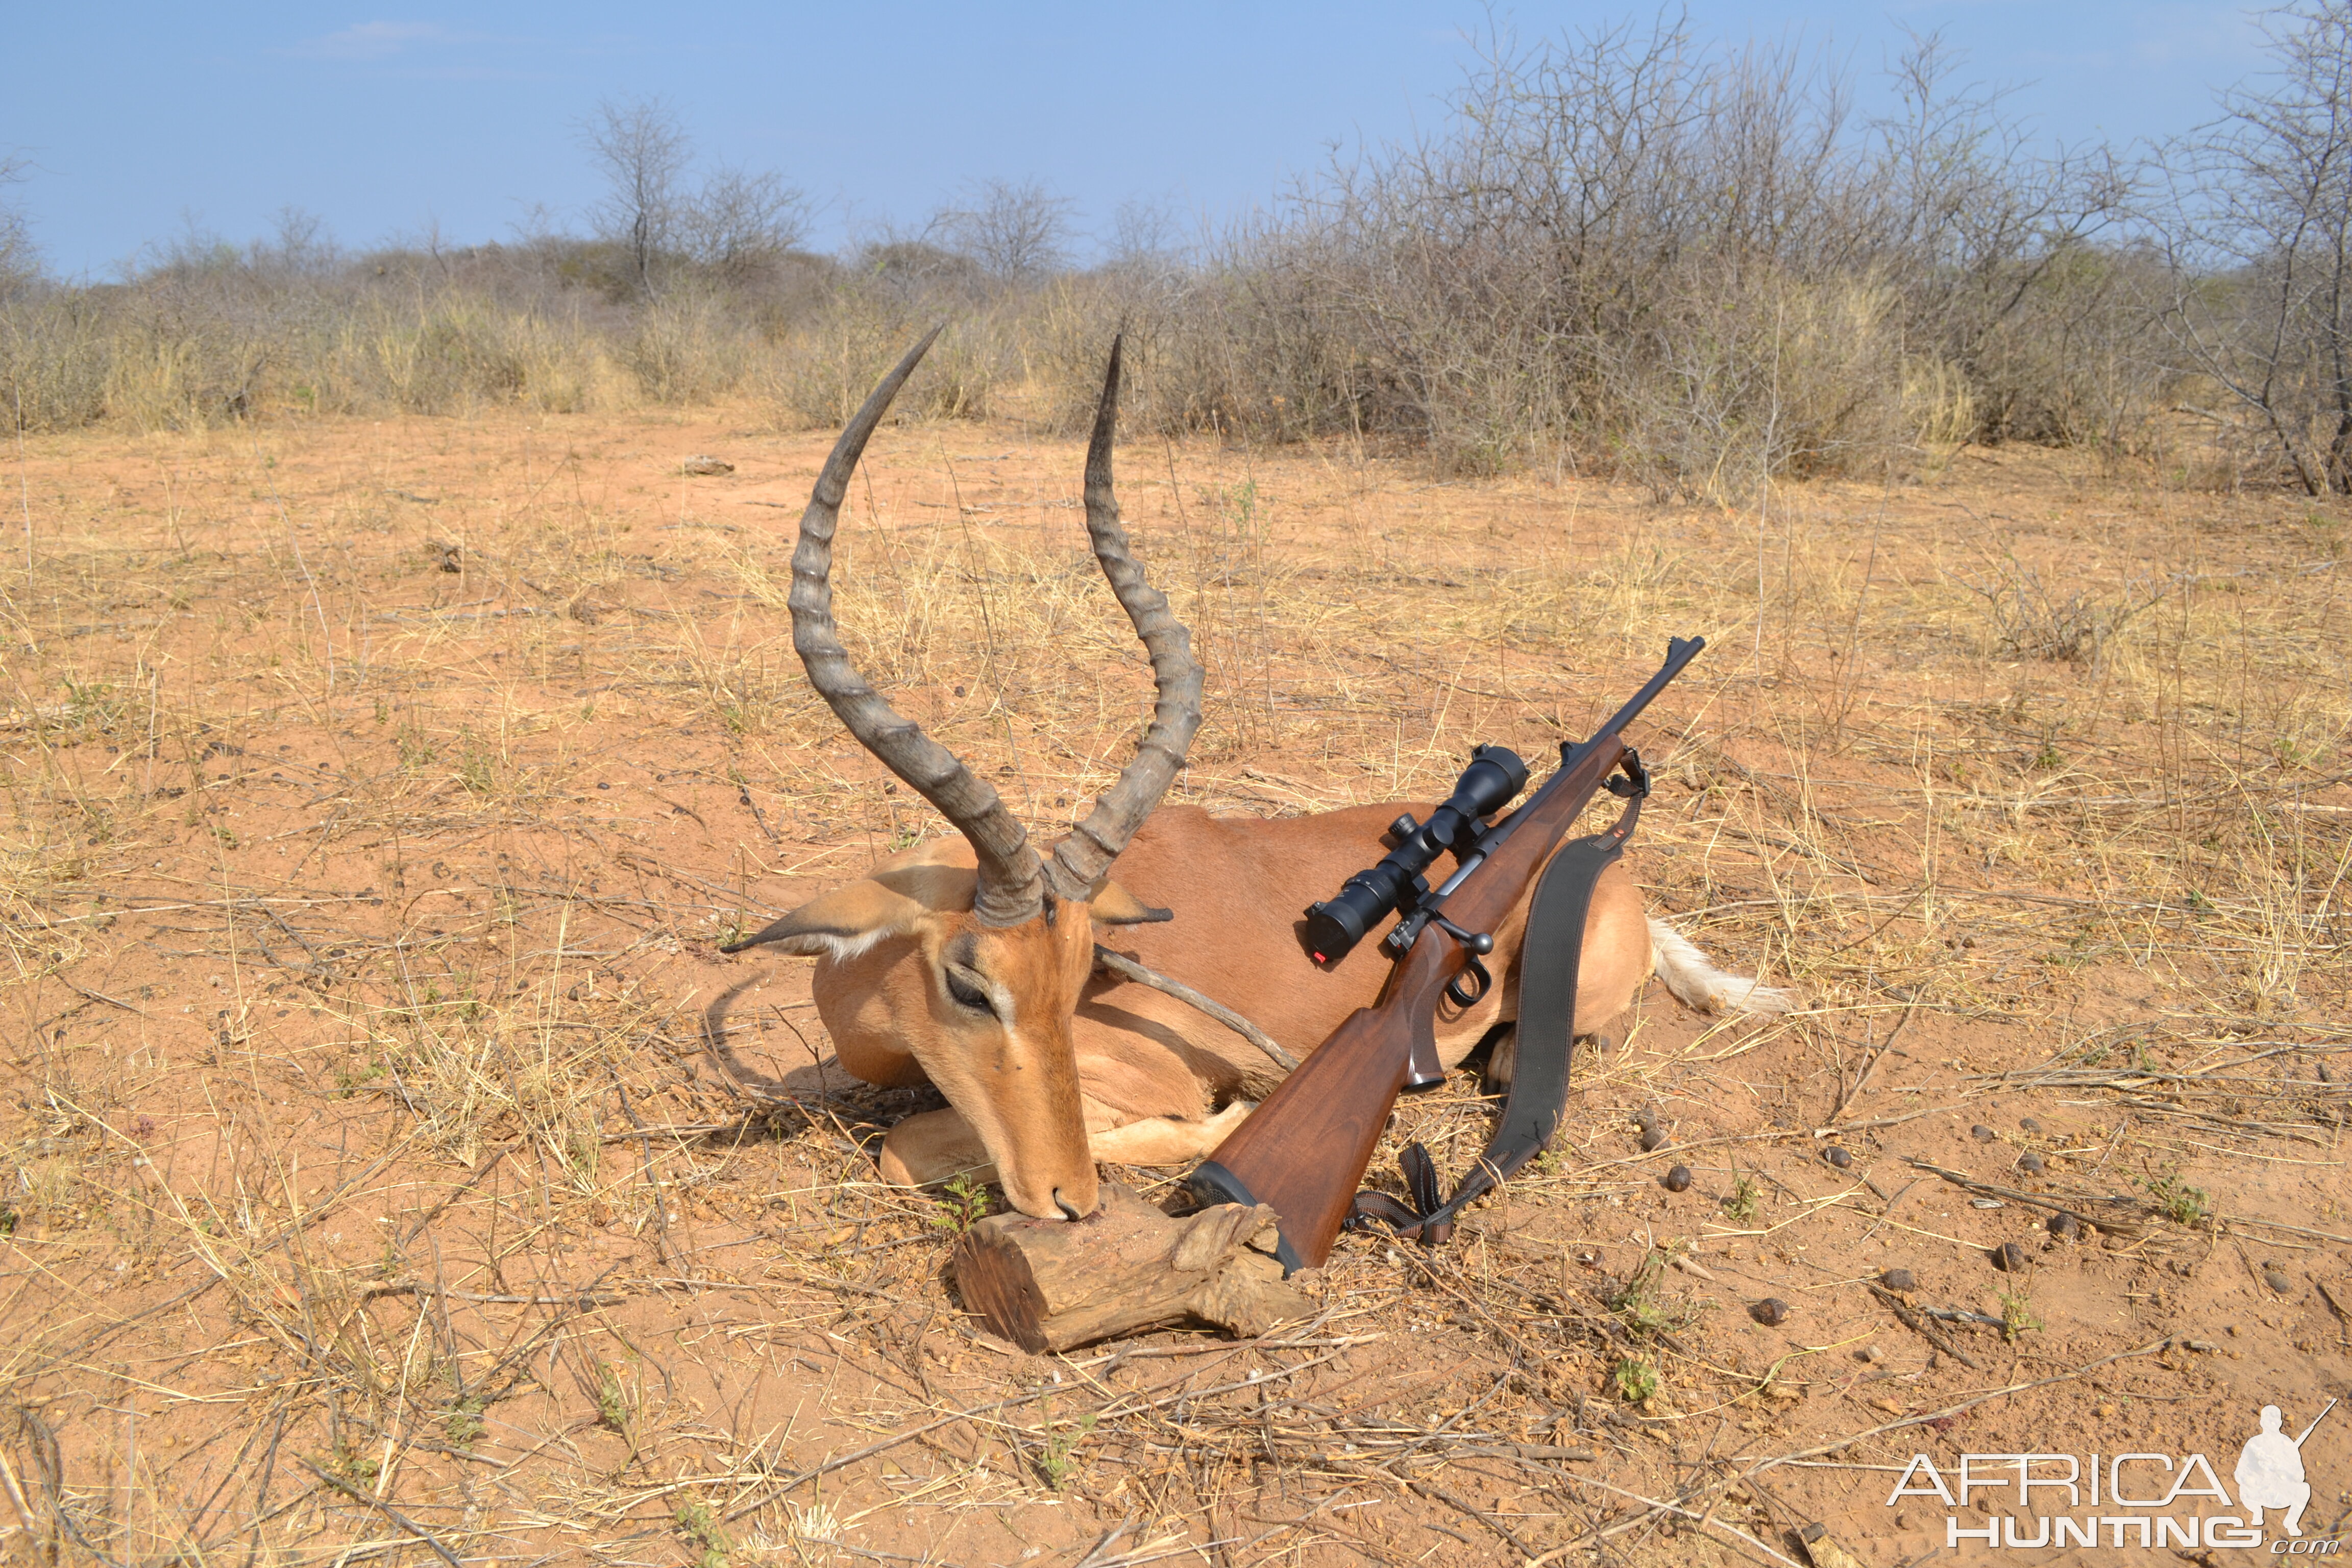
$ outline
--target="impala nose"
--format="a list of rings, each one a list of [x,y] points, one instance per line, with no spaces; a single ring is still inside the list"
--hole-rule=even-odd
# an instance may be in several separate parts
[[[1066,1221],[1076,1222],[1085,1217],[1075,1205],[1064,1196],[1061,1189],[1057,1187],[1053,1192],[1053,1201]]]

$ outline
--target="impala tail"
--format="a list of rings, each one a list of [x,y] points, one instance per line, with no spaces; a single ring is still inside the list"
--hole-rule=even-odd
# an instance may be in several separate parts
[[[1678,1000],[1698,1011],[1716,1013],[1734,1012],[1764,1016],[1784,1014],[1797,1005],[1793,990],[1765,986],[1754,978],[1732,974],[1716,967],[1699,948],[1658,917],[1648,918],[1654,973]]]

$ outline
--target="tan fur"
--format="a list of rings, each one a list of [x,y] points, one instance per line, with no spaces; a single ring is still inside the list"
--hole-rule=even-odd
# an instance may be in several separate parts
[[[814,996],[845,1069],[877,1085],[937,1084],[951,1109],[908,1117],[886,1137],[880,1165],[886,1180],[924,1185],[970,1172],[1002,1180],[1014,1207],[1044,1217],[1096,1205],[1095,1160],[1181,1164],[1205,1155],[1279,1079],[1281,1070],[1242,1038],[1162,992],[1091,970],[1096,941],[1223,1002],[1301,1056],[1376,994],[1389,966],[1370,941],[1334,971],[1318,971],[1301,953],[1295,931],[1302,910],[1375,858],[1380,833],[1401,807],[1392,804],[1276,821],[1213,818],[1194,806],[1161,806],[1138,831],[1090,909],[994,931],[973,919],[974,856],[963,839],[940,839],[881,861],[866,877],[793,911],[760,936],[818,958]],[[1596,1031],[1622,1012],[1659,962],[1640,894],[1620,865],[1599,881],[1589,917],[1576,1006],[1580,1031]],[[1436,1032],[1443,1060],[1455,1065],[1495,1023],[1515,1018],[1526,910],[1524,900],[1496,931],[1495,986],[1471,1009],[1441,1005]],[[942,977],[952,957],[1009,1000],[1013,1027],[954,1004]],[[1728,1005],[1739,1006],[1736,979],[1708,969]]]

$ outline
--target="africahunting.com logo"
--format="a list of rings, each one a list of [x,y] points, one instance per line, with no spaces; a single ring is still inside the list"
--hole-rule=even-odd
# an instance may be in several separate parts
[[[2186,1552],[2214,1549],[2266,1550],[2271,1555],[2336,1556],[2342,1551],[2340,1540],[2306,1537],[2301,1525],[2313,1491],[2305,1467],[2304,1444],[2337,1403],[2333,1398],[2298,1436],[2288,1436],[2279,1405],[2265,1405],[2231,1472],[2235,1498],[2204,1454],[1965,1454],[1941,1469],[1927,1454],[1914,1454],[1885,1501],[1891,1509],[1908,1498],[1936,1498],[1947,1507],[1944,1546],[1981,1545],[2005,1550],[2078,1546],[2159,1549]],[[1959,1510],[1975,1510],[1982,1522],[1963,1520]]]

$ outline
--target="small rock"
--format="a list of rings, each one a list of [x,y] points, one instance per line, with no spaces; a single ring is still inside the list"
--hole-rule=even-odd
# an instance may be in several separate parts
[[[1834,1168],[1842,1170],[1849,1168],[1853,1161],[1850,1152],[1840,1146],[1832,1145],[1825,1150],[1823,1155],[1825,1162]]]
[[[689,476],[712,477],[732,474],[735,465],[716,457],[706,455],[695,455],[685,458],[681,465],[682,472]]]
[[[1640,1146],[1644,1152],[1653,1152],[1663,1145],[1666,1141],[1665,1136],[1660,1128],[1654,1124],[1643,1128],[1640,1141]]]
[[[2038,1175],[2045,1173],[2046,1167],[2044,1160],[2039,1153],[2029,1152],[2022,1156],[2018,1163],[2018,1169],[2027,1173]]]
[[[1995,1268],[2005,1272],[2021,1273],[2027,1270],[2031,1263],[2030,1256],[2015,1242],[2006,1242],[1989,1251],[1989,1258]]]
[[[1989,1126],[1979,1123],[1972,1126],[1970,1130],[1971,1136],[1979,1142],[1990,1142],[1996,1141],[1998,1134]]]
[[[1874,1344],[1864,1346],[1855,1352],[1856,1358],[1866,1363],[1874,1364],[1884,1362],[1886,1358],[1886,1352]]]
[[[2293,1289],[2294,1283],[2291,1278],[2284,1272],[2275,1268],[2265,1269],[2263,1276],[2264,1282],[2273,1291],[2282,1294],[2288,1294]]]
[[[1887,1289],[1900,1293],[1915,1292],[1918,1288],[1916,1275],[1910,1269],[1898,1268],[1886,1270],[1880,1276],[1880,1282]]]
[[[2080,1219],[2071,1213],[2061,1212],[2052,1215],[2045,1226],[2048,1233],[2058,1240],[2070,1242],[2081,1240],[2084,1229]]]
[[[1790,1314],[1790,1309],[1785,1301],[1776,1298],[1768,1298],[1753,1303],[1748,1310],[1750,1317],[1758,1323],[1767,1327],[1778,1326],[1784,1322]]]
[[[1671,1192],[1679,1193],[1687,1190],[1692,1184],[1693,1176],[1689,1167],[1678,1163],[1670,1168],[1662,1178],[1662,1184]]]
[[[2022,1130],[2030,1133],[2040,1134],[2043,1130],[2042,1124],[2033,1117],[2028,1116],[2021,1119],[2020,1125]]]

